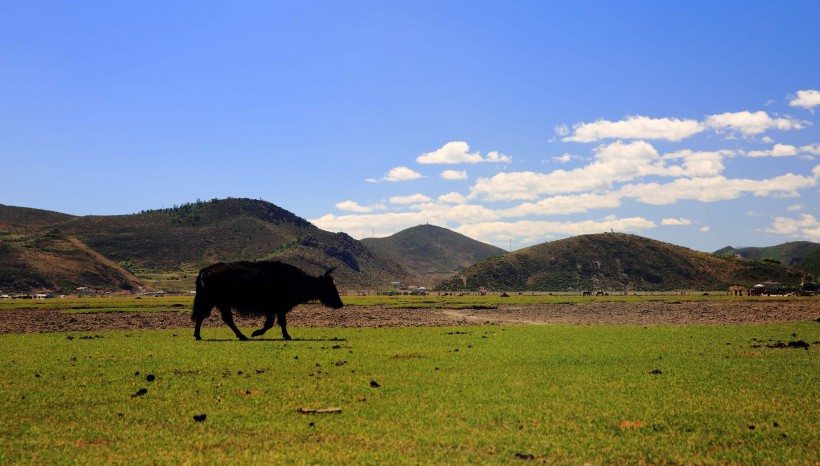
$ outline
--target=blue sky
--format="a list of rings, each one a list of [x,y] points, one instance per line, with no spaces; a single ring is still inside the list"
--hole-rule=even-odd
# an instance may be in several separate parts
[[[766,246],[794,240],[820,241],[820,2],[457,2],[453,1],[373,2],[63,2],[11,1],[0,3],[0,203],[85,215],[125,214],[213,198],[246,197],[268,200],[330,231],[344,231],[354,237],[385,236],[424,222],[439,225],[509,250],[579,234],[613,231],[628,232],[708,252],[724,246]]]

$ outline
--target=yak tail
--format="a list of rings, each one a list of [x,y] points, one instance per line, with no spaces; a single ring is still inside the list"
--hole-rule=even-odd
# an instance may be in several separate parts
[[[195,284],[196,286],[196,292],[193,304],[192,315],[191,317],[192,321],[196,321],[197,316],[200,315],[209,316],[214,304],[209,302],[204,291],[205,286],[203,280],[203,274],[201,271],[196,280]]]

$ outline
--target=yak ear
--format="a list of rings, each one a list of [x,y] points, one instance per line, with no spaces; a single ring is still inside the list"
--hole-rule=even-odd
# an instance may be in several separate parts
[[[326,277],[330,276],[330,274],[338,267],[334,266],[327,270],[327,272],[325,274]]]

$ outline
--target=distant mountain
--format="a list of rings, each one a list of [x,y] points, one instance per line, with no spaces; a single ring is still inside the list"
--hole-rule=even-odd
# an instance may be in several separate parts
[[[812,254],[820,251],[820,243],[801,241],[789,242],[778,245],[766,247],[747,247],[737,248],[729,246],[714,252],[714,254],[724,256],[739,256],[747,259],[758,260],[764,260],[768,259],[777,261],[784,265],[791,266],[816,275],[820,272],[816,268],[813,270],[802,265],[801,262]]]
[[[439,285],[441,290],[477,289],[481,287],[498,290],[516,291],[533,290],[549,291],[580,290],[621,292],[686,289],[719,290],[734,284],[751,286],[762,281],[770,280],[792,285],[799,285],[803,273],[774,263],[732,258],[720,257],[633,235],[613,233],[578,236],[541,244],[482,261]]]
[[[0,290],[7,294],[32,291],[69,292],[81,286],[97,289],[112,290],[135,290],[146,286],[143,280],[139,279],[126,269],[94,251],[79,240],[56,229],[45,229],[37,231],[0,231]]]
[[[8,206],[0,204],[0,231],[4,230],[11,231],[26,231],[35,228],[54,224],[72,219],[75,216],[50,211],[23,207],[18,207]]]
[[[362,243],[379,255],[392,259],[417,275],[417,285],[432,285],[446,279],[479,261],[507,253],[504,249],[477,241],[448,229],[427,224],[409,228],[387,237],[362,239]]]
[[[385,289],[391,281],[407,279],[413,275],[393,261],[379,257],[362,244],[346,235],[326,232],[288,211],[265,201],[246,199],[227,199],[193,203],[168,209],[145,211],[137,214],[109,216],[75,216],[18,207],[0,206],[0,291],[69,290],[79,285],[105,289],[128,289],[145,286],[161,287],[162,283],[151,282],[147,277],[157,274],[179,273],[182,283],[174,283],[178,288],[191,289],[197,269],[214,262],[240,260],[279,259],[301,267],[310,273],[319,274],[333,266],[339,267],[335,274],[340,289]]]
[[[820,277],[820,249],[818,249],[796,263],[795,262],[794,267],[798,269],[819,277]]]

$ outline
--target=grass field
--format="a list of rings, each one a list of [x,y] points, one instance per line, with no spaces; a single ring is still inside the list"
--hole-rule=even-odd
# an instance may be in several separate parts
[[[820,302],[817,297],[739,297],[722,294],[717,295],[689,294],[685,295],[671,294],[654,294],[599,296],[588,297],[577,295],[515,294],[505,297],[495,294],[484,296],[473,295],[457,296],[441,296],[435,294],[424,296],[411,295],[403,296],[341,296],[346,306],[384,306],[409,309],[420,308],[495,308],[503,304],[521,305],[551,303],[555,304],[559,303],[616,302],[644,302],[741,301],[758,302],[762,300],[769,301],[811,300]],[[98,297],[74,297],[47,299],[10,299],[0,300],[0,311],[7,309],[52,309],[67,312],[105,312],[126,311],[131,312],[181,310],[190,311],[193,301],[193,295],[150,296],[138,297],[134,296]]]
[[[208,340],[195,342],[186,331],[174,330],[64,334],[0,335],[0,439],[1,463],[162,463],[348,464],[515,463],[526,461],[577,464],[620,464],[629,463],[816,464],[820,427],[820,358],[817,344],[808,349],[769,347],[780,341],[820,341],[820,324],[808,322],[749,326],[546,326],[360,329],[299,328],[299,340],[236,341],[228,328],[209,329]],[[299,409],[341,408],[341,413],[301,414]]]

